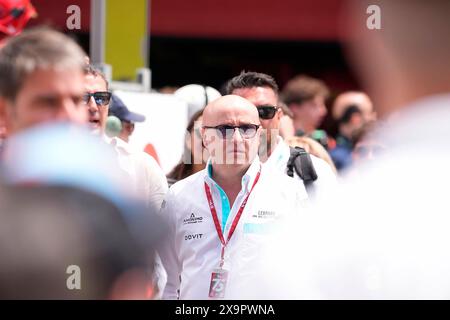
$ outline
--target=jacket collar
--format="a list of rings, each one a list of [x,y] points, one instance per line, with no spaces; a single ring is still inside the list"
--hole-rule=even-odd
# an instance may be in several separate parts
[[[261,168],[261,163],[257,155],[243,176],[241,180],[241,190],[251,191],[250,190],[257,175]],[[205,178],[204,176],[205,181],[210,187],[218,184],[212,178],[213,167],[210,158],[208,161],[205,170],[204,168],[205,174]]]

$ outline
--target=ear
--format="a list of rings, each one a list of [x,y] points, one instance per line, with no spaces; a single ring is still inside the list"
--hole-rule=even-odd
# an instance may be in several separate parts
[[[280,108],[279,107],[276,113],[275,117],[277,117],[278,122],[284,114],[282,109]]]
[[[206,129],[202,127],[200,133],[201,131],[202,143],[202,144],[205,149],[208,145],[208,142],[206,138]]]
[[[135,126],[131,124],[127,124],[127,128],[126,126],[129,135],[133,134],[134,130],[135,127],[133,127]]]
[[[265,129],[260,125],[257,130],[256,135],[256,136],[259,140],[261,137],[262,131],[265,130],[267,129]]]
[[[185,142],[185,148],[189,150],[191,150],[192,133],[188,131],[187,131],[185,135],[184,144]]]

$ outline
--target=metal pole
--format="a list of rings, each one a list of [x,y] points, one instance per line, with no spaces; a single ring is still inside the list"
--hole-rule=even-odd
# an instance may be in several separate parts
[[[149,37],[150,19],[150,10],[151,0],[146,0],[146,13],[145,11],[146,19],[146,26],[144,42],[144,47],[143,51],[144,59],[145,62],[144,67],[147,68],[149,67],[149,49],[150,41]]]
[[[90,32],[90,55],[91,63],[97,65],[101,65],[104,63],[105,53],[105,10],[106,12],[105,1],[107,0],[91,0]]]

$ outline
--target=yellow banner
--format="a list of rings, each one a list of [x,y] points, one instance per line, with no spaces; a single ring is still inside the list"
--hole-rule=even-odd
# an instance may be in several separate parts
[[[105,0],[106,9],[105,18],[105,63],[112,65],[113,79],[119,81],[136,80],[136,69],[147,66],[148,54],[147,36],[148,24],[147,20],[148,8],[148,0],[130,0],[126,1],[120,0]]]

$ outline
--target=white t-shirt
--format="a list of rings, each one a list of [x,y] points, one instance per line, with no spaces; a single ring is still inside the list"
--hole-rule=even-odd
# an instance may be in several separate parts
[[[145,201],[146,205],[159,210],[160,207],[168,190],[167,180],[162,170],[154,158],[148,154],[140,150],[135,150],[127,143],[119,138],[112,138],[108,143],[114,147],[118,154],[118,159],[120,167],[130,176],[136,195],[141,199]]]
[[[162,170],[154,158],[148,154],[140,150],[133,149],[129,144],[119,138],[113,138],[107,142],[112,145],[117,152],[119,165],[131,179],[131,184],[134,188],[133,193],[138,199],[144,202],[146,206],[155,212],[159,211],[161,205],[168,190],[167,180]],[[166,284],[167,276],[158,255],[156,255],[155,259],[154,280],[157,286],[158,292],[153,298],[158,300],[161,296],[162,291]]]

